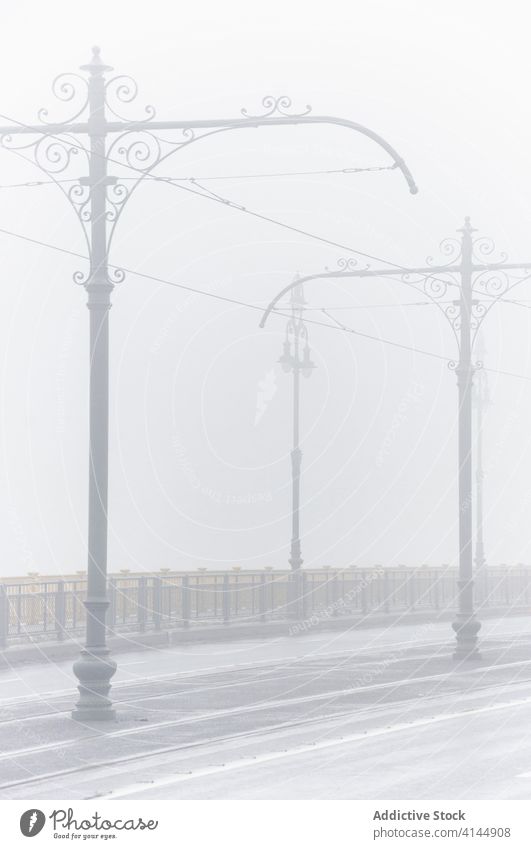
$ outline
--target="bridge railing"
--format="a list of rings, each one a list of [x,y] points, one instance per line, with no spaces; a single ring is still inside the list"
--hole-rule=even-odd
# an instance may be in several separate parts
[[[454,567],[385,568],[378,566],[370,568],[322,569],[303,569],[298,576],[288,571],[210,571],[110,576],[109,582],[107,622],[110,633],[167,629],[212,623],[257,622],[288,620],[306,624],[333,617],[352,615],[396,614],[417,611],[453,611],[456,604],[457,571]],[[0,584],[0,647],[28,640],[61,639],[83,633],[87,613],[83,602],[86,592],[86,580],[66,579]],[[488,566],[475,578],[475,596],[478,609],[498,608],[504,610],[529,608],[531,604],[531,566]]]

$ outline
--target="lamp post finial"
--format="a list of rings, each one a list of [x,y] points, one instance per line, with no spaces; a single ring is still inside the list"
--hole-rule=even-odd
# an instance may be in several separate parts
[[[101,58],[101,50],[99,46],[93,46],[91,60],[89,63],[80,66],[80,69],[89,72],[92,76],[102,75],[107,71],[111,71],[113,70],[112,66],[106,65]]]

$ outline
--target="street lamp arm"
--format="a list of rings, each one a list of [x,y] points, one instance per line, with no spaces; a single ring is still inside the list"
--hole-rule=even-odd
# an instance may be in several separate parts
[[[394,164],[402,173],[408,185],[411,194],[417,194],[418,188],[411,173],[404,160],[386,140],[374,131],[358,123],[333,116],[280,116],[246,119],[215,119],[192,121],[149,121],[149,130],[195,130],[219,128],[232,129],[256,128],[266,126],[313,124],[325,124],[341,126],[359,133],[376,142],[391,158]],[[107,132],[121,132],[129,130],[147,129],[144,123],[133,123],[128,126],[121,123],[107,122]]]
[[[148,131],[180,130],[190,132],[195,130],[212,129],[249,129],[267,126],[314,124],[324,124],[341,126],[359,133],[376,142],[392,159],[395,167],[401,171],[408,185],[411,194],[416,194],[418,190],[412,175],[404,160],[386,140],[374,131],[358,123],[332,116],[280,116],[246,119],[213,119],[193,121],[142,121],[136,122],[106,121],[102,129],[108,134]],[[87,121],[62,124],[22,124],[0,126],[0,136],[10,136],[24,134],[40,134],[44,136],[87,133],[89,129]]]
[[[364,278],[373,278],[389,276],[394,276],[398,274],[416,274],[430,276],[439,271],[452,272],[458,272],[460,267],[456,266],[449,266],[439,269],[432,266],[413,268],[404,268],[364,269],[344,271],[340,270],[336,271],[319,273],[302,277],[283,288],[274,298],[270,303],[264,312],[259,325],[260,329],[264,327],[270,315],[275,309],[279,301],[287,294],[297,286],[313,280]],[[429,293],[425,294],[430,297]]]
[[[147,178],[155,178],[153,171],[179,152],[193,144],[215,135],[241,129],[250,129],[265,126],[275,126],[305,124],[333,124],[343,126],[373,139],[390,155],[394,163],[392,167],[401,170],[412,194],[418,191],[411,174],[405,163],[390,144],[373,131],[357,123],[336,117],[299,115],[289,116],[282,115],[273,117],[269,115],[261,117],[257,116],[235,119],[212,119],[193,122],[187,121],[111,122],[106,122],[106,132],[115,135],[107,153],[109,162],[113,162],[112,155],[117,147],[125,158],[125,162],[116,164],[125,165],[138,173],[140,177],[128,192],[128,200]],[[185,138],[165,151],[161,149],[160,140],[156,132],[178,130],[182,132]],[[144,139],[139,143],[145,146],[141,168],[132,160],[131,151],[135,150],[138,155],[139,140],[135,134],[144,134]],[[122,204],[113,222],[109,240],[110,247],[116,224],[123,208]],[[132,137],[131,148],[125,141],[128,136]]]

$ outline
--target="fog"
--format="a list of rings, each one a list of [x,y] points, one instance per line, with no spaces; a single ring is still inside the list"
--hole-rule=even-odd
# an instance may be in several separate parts
[[[488,2],[335,2],[286,4],[101,2],[40,4],[33,0],[5,8],[0,43],[2,124],[34,121],[41,106],[49,110],[48,120],[68,118],[73,105],[56,100],[49,88],[54,77],[89,61],[92,44],[100,44],[104,61],[139,82],[138,99],[122,107],[128,119],[143,119],[145,106],[153,103],[159,119],[233,118],[264,113],[263,96],[290,96],[293,111],[342,117],[370,127],[390,142],[410,167],[420,191],[412,196],[399,170],[241,178],[235,176],[389,166],[393,162],[375,143],[339,126],[267,127],[214,135],[173,154],[156,173],[167,177],[226,178],[205,183],[211,191],[251,211],[400,266],[423,266],[428,256],[445,261],[438,244],[461,228],[465,217],[513,262],[531,262],[529,219],[531,127],[528,82],[531,77],[528,31],[511,20],[525,5]],[[275,315],[260,329],[260,312],[128,273],[113,293],[111,315],[111,425],[109,501],[109,571],[288,566],[291,505],[291,379],[279,366],[287,319]],[[374,339],[341,331],[317,308],[307,325],[315,371],[301,386],[302,550],[305,566],[457,562],[457,396],[455,375],[446,365],[458,355],[453,332],[438,310],[398,281],[369,280],[307,283],[307,306],[327,309],[342,323]],[[0,232],[3,300],[0,315],[1,404],[0,547],[2,576],[72,573],[86,568],[88,457],[88,315],[85,292],[71,278],[87,264],[81,259]],[[115,231],[109,260],[115,265],[262,308],[295,277],[335,268],[342,256],[386,266],[166,183],[145,181],[131,197]],[[530,280],[489,312],[482,331],[491,400],[484,425],[486,554],[489,563],[530,562],[531,442]],[[86,247],[78,220],[56,185],[6,187],[47,178],[39,169],[4,149],[0,153],[0,229],[85,255]]]

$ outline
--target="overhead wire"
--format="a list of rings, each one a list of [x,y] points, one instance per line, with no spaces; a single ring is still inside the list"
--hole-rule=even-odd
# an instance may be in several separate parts
[[[172,186],[176,189],[199,196],[264,221],[320,242],[377,262],[381,262],[405,273],[409,272],[407,268],[394,262],[313,233],[305,229],[293,226],[279,220],[250,209],[227,198],[218,195],[202,185],[198,179],[192,177],[191,182],[198,188],[173,182],[170,178],[163,176],[155,176],[156,180]],[[92,151],[92,155],[98,156],[107,162],[133,171],[139,175],[139,179],[153,179],[146,171],[127,162],[122,162],[111,157],[106,154]],[[35,133],[54,140],[73,148],[80,150],[88,154],[87,148],[71,139],[67,141],[59,135],[46,132],[46,127]],[[0,117],[15,124],[26,130],[33,130],[32,126],[13,118],[1,112]],[[2,148],[9,152],[20,152],[13,148]],[[444,280],[445,284],[457,286],[455,282]],[[427,279],[438,279],[431,275],[425,275]],[[27,157],[21,156],[25,161],[32,163]]]
[[[266,173],[236,174],[220,174],[197,177],[193,175],[185,176],[169,176],[162,178],[156,175],[145,175],[144,180],[154,182],[193,182],[199,179],[201,182],[210,181],[236,180],[265,178],[267,179],[296,176],[344,174],[343,175],[395,170],[396,164],[389,166],[348,167],[337,169],[327,169],[300,171],[293,171]],[[0,184],[0,190],[16,188],[35,187],[78,182],[78,178],[71,177],[57,180],[30,180],[23,182],[4,184]],[[137,180],[137,177],[121,177],[120,179],[126,181]],[[3,148],[14,153],[16,149]]]
[[[177,189],[188,192],[224,205],[252,216],[331,246],[337,247],[371,260],[381,262],[407,274],[412,270],[394,262],[314,234],[309,231],[288,224],[250,209],[227,198],[221,196],[202,186],[196,178],[188,178],[199,190],[186,185],[180,185],[168,177],[156,176],[156,181],[167,183]],[[262,307],[180,284],[120,266],[108,263],[109,267],[131,274],[237,305],[262,311]],[[39,245],[52,248],[89,261],[89,258],[80,254],[0,228],[1,233],[24,239]],[[147,175],[143,169],[135,167],[128,162],[122,162],[113,159],[106,154],[91,153],[119,166],[128,168],[136,172],[140,179],[151,179],[151,175]],[[37,134],[51,138],[88,153],[86,148],[71,139],[66,142],[61,136],[46,132],[44,128],[36,131]],[[339,327],[337,329],[397,347],[408,347],[345,327]],[[0,117],[28,130],[34,129],[31,126],[0,112]],[[455,281],[438,278],[431,274],[419,274],[427,279],[432,279],[451,286],[459,286]],[[446,357],[417,349],[411,349],[415,352],[446,360]],[[305,318],[308,323],[317,324],[333,329],[333,325]],[[507,375],[527,380],[531,378],[513,373],[505,372]],[[290,316],[274,310],[275,315]],[[21,152],[8,148],[3,148],[10,152]],[[492,297],[497,301],[503,300],[496,296]],[[531,274],[519,281],[531,278]],[[25,161],[30,162],[26,157],[22,156]],[[508,301],[517,305],[517,301]]]
[[[291,225],[250,209],[218,194],[201,185],[197,178],[189,178],[190,182],[201,191],[198,191],[190,185],[181,185],[166,177],[149,175],[142,168],[138,168],[128,162],[121,162],[110,157],[106,153],[102,154],[92,151],[92,155],[98,156],[120,167],[125,167],[134,171],[139,175],[138,179],[147,179],[165,183],[177,189],[188,192],[224,205],[256,218],[328,245],[339,248],[371,260],[383,263],[392,267],[405,274],[411,273],[411,269],[397,263],[320,236],[304,229]],[[67,143],[60,135],[45,132],[45,127],[36,134],[48,137],[81,151],[88,153],[87,149],[82,145],[69,138]],[[418,273],[421,278],[441,283],[445,286],[449,286],[459,288],[459,283],[450,279],[442,278],[430,273]],[[33,130],[32,126],[4,114],[0,113],[1,118],[10,121],[27,130]],[[499,296],[485,292],[484,294],[492,300],[498,302],[506,300]],[[412,284],[398,278],[390,278],[386,274],[387,278],[417,288]],[[16,149],[3,148],[8,151],[21,154]],[[30,162],[27,157],[21,156],[25,161]],[[395,163],[387,169],[393,170]],[[530,275],[517,282],[528,279]],[[514,304],[519,305],[515,300]]]
[[[185,284],[167,280],[167,279],[131,268],[109,264],[110,267],[147,280],[234,305],[263,313],[264,309],[262,305],[254,304],[235,298],[204,290]],[[410,346],[343,325],[321,307],[321,311],[336,324],[332,324],[309,318],[304,319],[305,323],[347,333],[383,344],[420,354],[443,361],[447,363],[453,361],[450,357]],[[87,256],[75,251],[1,228],[0,234],[10,236],[35,245],[53,250],[75,258],[88,260]],[[484,369],[492,373],[508,376],[530,381],[531,377],[510,372],[493,369]],[[282,311],[290,309],[288,304],[281,310],[276,308],[272,314],[287,319],[291,319],[291,313]]]

